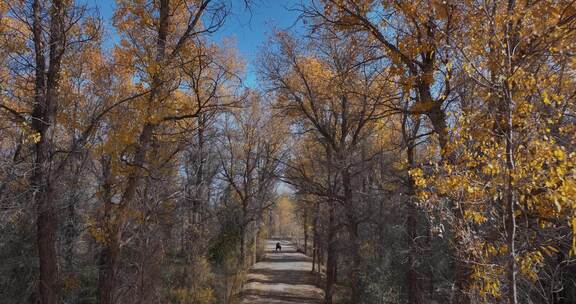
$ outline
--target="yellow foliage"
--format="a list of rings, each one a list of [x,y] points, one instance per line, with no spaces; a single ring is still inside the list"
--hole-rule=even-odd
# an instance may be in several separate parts
[[[477,224],[481,224],[487,221],[487,219],[485,216],[478,212],[470,210],[465,210],[464,213],[464,217],[467,219],[472,221]]]
[[[540,251],[535,251],[533,252],[528,252],[523,255],[519,257],[519,271],[528,278],[533,281],[537,281],[539,269],[543,266],[544,258]]]

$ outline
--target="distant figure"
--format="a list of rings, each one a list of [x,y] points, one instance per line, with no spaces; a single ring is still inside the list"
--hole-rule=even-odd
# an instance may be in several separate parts
[[[280,251],[281,253],[282,248],[280,242],[277,242],[276,245],[275,251]]]

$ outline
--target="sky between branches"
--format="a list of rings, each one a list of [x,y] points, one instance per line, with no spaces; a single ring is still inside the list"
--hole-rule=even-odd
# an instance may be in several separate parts
[[[245,9],[244,0],[230,0],[232,4],[232,12],[221,29],[210,38],[214,41],[220,43],[227,39],[233,39],[234,42],[241,56],[246,62],[246,73],[245,84],[251,87],[257,87],[256,73],[254,62],[260,49],[266,42],[268,35],[275,29],[287,29],[298,30],[302,27],[302,23],[298,21],[298,13],[296,10],[303,0],[255,0],[250,9]],[[106,47],[112,47],[118,40],[112,25],[112,18],[115,8],[115,0],[83,0],[92,8],[97,8],[105,23],[108,37]]]

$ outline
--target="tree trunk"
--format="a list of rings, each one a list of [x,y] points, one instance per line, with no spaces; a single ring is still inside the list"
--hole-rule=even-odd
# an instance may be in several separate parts
[[[344,198],[348,220],[347,226],[349,234],[352,258],[351,273],[351,280],[352,286],[351,299],[352,303],[361,303],[362,293],[362,287],[360,275],[361,271],[361,255],[358,231],[358,223],[354,205],[353,204],[353,197],[351,175],[346,168],[342,173],[342,185],[344,193]]]
[[[511,19],[506,24],[505,34],[506,42],[507,74],[506,80],[503,86],[505,90],[506,118],[506,134],[505,138],[506,142],[506,178],[507,182],[506,189],[506,230],[508,250],[508,295],[508,300],[509,304],[518,304],[517,287],[517,280],[516,276],[517,272],[515,241],[516,230],[515,207],[516,201],[513,182],[513,176],[515,169],[515,165],[513,147],[514,142],[513,133],[513,111],[514,103],[511,85],[509,81],[514,73],[513,62],[513,54],[518,42],[517,36],[515,32],[515,27]],[[516,0],[508,0],[507,11],[510,16],[514,14]]]
[[[135,170],[128,178],[127,185],[121,200],[117,207],[108,209],[110,212],[109,221],[105,223],[108,227],[106,243],[101,252],[100,264],[101,270],[100,274],[104,276],[99,279],[98,294],[103,297],[99,299],[99,303],[109,304],[111,297],[117,284],[110,284],[111,281],[115,281],[118,270],[118,263],[120,255],[120,243],[122,239],[121,229],[126,219],[124,211],[133,200],[140,180],[140,170]],[[147,150],[153,134],[154,125],[146,124],[144,127],[139,139],[140,145],[135,157],[135,166],[140,167],[144,164]],[[105,203],[113,204],[110,201]]]
[[[439,145],[441,152],[442,157],[445,159],[450,159],[451,155],[446,155],[446,150],[448,142],[448,129],[446,121],[446,115],[442,108],[442,104],[438,103],[434,103],[433,107],[427,114],[427,116],[430,120],[432,124],[434,131],[438,136]]]
[[[117,271],[116,267],[117,263],[119,249],[105,244],[100,253],[99,264],[98,292],[99,304],[109,304],[114,303],[113,289],[116,284],[115,280]],[[111,229],[106,232],[108,237],[112,237],[117,236],[116,228],[113,224],[112,216],[114,211],[114,206],[111,201],[112,199],[112,184],[109,158],[103,157],[101,162],[102,164],[102,175],[104,182],[102,187],[103,191],[104,213],[102,219],[100,220],[104,229]],[[112,245],[119,244],[116,241],[107,241],[107,243]]]
[[[39,284],[40,298],[42,304],[54,304],[58,302],[59,277],[58,262],[56,250],[57,217],[54,208],[52,200],[52,191],[47,189],[38,194],[38,210],[39,214],[37,222],[37,234],[38,250],[40,265],[40,280]]]
[[[50,134],[54,127],[56,120],[57,94],[59,86],[61,65],[66,43],[64,33],[64,16],[66,9],[66,4],[61,0],[54,0],[50,9],[49,49],[48,68],[45,62],[45,48],[42,31],[42,8],[39,0],[35,0],[32,5],[33,15],[33,26],[32,30],[35,53],[35,102],[32,115],[32,127],[39,138],[34,147],[35,157],[31,179],[31,185],[34,190],[33,200],[37,205],[38,216],[37,221],[37,239],[40,271],[39,292],[41,304],[52,304],[58,302],[59,277],[58,260],[56,248],[58,221],[54,203],[54,191],[51,181],[50,163],[51,159],[51,141]]]
[[[351,273],[351,281],[352,285],[351,296],[351,303],[361,303],[362,295],[362,286],[360,276],[361,256],[360,251],[360,247],[358,235],[358,227],[357,223],[353,223],[348,225],[348,229],[350,240],[352,258]]]
[[[517,296],[517,284],[516,275],[517,271],[515,243],[516,226],[515,215],[515,200],[513,190],[511,172],[514,168],[514,164],[512,159],[511,143],[511,133],[507,140],[507,158],[508,176],[506,200],[507,205],[506,208],[507,218],[506,223],[507,243],[509,251],[508,262],[508,299],[510,304],[514,304],[518,303]]]
[[[303,221],[304,223],[303,227],[304,233],[304,245],[303,252],[306,256],[307,252],[308,242],[308,212],[307,208],[304,208],[304,217]]]
[[[408,176],[407,194],[408,194],[406,226],[409,251],[408,260],[408,269],[406,275],[407,282],[408,304],[420,304],[421,302],[420,286],[419,282],[418,273],[416,266],[418,258],[418,247],[416,242],[417,238],[417,229],[418,222],[417,215],[417,211],[415,203],[416,195],[415,183],[412,177]],[[408,164],[411,168],[415,168],[414,151],[414,143],[412,139],[408,140],[407,157]],[[410,132],[414,134],[416,132]]]
[[[407,207],[408,211],[407,219],[406,221],[409,246],[408,267],[406,276],[407,282],[408,299],[408,303],[413,304],[421,304],[421,299],[418,272],[416,268],[418,257],[416,240],[417,234],[417,218],[416,209],[414,205],[413,207],[413,202],[409,202]]]
[[[320,270],[320,267],[316,264],[318,264],[318,258],[319,236],[318,225],[319,223],[320,203],[316,202],[314,219],[313,228],[313,250],[312,255],[313,259],[312,264],[312,272],[316,271],[315,270],[315,266],[316,267],[319,274]]]
[[[198,168],[196,173],[195,182],[195,189],[196,193],[194,195],[195,199],[194,206],[194,212],[196,216],[200,217],[202,213],[205,206],[203,205],[204,183],[203,184],[204,176],[204,140],[205,118],[203,114],[200,114],[198,118],[198,128],[197,137],[198,143],[197,162]],[[200,220],[198,218],[198,223]]]
[[[116,227],[114,227],[109,233],[110,238],[108,241],[109,245],[105,246],[100,253],[98,290],[99,304],[111,304],[115,303],[114,299],[114,295],[116,284],[116,279],[118,270],[119,254],[120,251],[118,238],[121,236]]]
[[[123,195],[118,205],[116,216],[108,237],[106,246],[101,253],[101,266],[104,270],[104,277],[99,279],[98,294],[103,297],[99,299],[99,303],[111,303],[109,299],[113,294],[117,284],[110,284],[109,281],[115,281],[118,270],[118,263],[120,255],[120,243],[122,239],[122,235],[121,230],[125,220],[124,210],[133,202],[138,187],[140,183],[142,173],[140,168],[145,164],[147,151],[153,139],[153,132],[157,125],[147,121],[141,132],[138,140],[138,144],[134,159],[134,166],[136,169],[129,175]],[[158,29],[156,62],[163,62],[165,55],[166,39],[168,31],[169,21],[169,0],[160,0],[160,20]],[[148,111],[147,115],[151,115],[153,103],[161,91],[161,75],[155,74],[152,80],[152,88],[148,100]]]
[[[513,126],[512,107],[513,105],[512,94],[508,88],[506,93],[507,99],[507,115],[506,138],[506,168],[507,166],[506,177],[507,182],[506,189],[506,230],[508,250],[508,267],[507,271],[508,281],[508,300],[509,304],[514,304],[518,303],[517,294],[517,281],[516,277],[517,271],[515,241],[516,230],[515,209],[515,198],[513,182],[513,175],[515,167],[513,152]]]
[[[240,231],[240,251],[238,263],[239,268],[241,269],[244,267],[245,263],[245,229],[244,224],[241,224]]]
[[[257,263],[257,238],[258,230],[256,222],[254,224],[253,244],[253,257],[252,262],[251,264],[253,265]]]
[[[327,241],[328,243],[327,253],[326,276],[325,296],[324,303],[327,304],[332,304],[333,293],[333,289],[335,281],[335,277],[336,251],[336,242],[335,237],[336,233],[335,228],[335,209],[334,202],[330,202],[328,237]]]
[[[338,263],[339,253],[337,248],[336,248],[334,260],[335,260],[334,264],[333,279],[335,284],[339,283],[338,282]],[[338,238],[337,235],[336,238]]]

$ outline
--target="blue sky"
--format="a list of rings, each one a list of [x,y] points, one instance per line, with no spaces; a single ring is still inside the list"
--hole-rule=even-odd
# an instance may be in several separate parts
[[[213,35],[212,40],[219,42],[226,38],[232,38],[236,41],[236,45],[240,54],[247,63],[247,69],[246,84],[253,87],[256,86],[256,81],[255,70],[253,62],[260,48],[267,40],[270,33],[275,29],[286,29],[291,27],[296,30],[302,27],[301,23],[296,23],[298,16],[298,12],[292,10],[302,3],[303,0],[255,0],[253,5],[249,11],[245,8],[243,0],[230,0],[232,4],[232,12],[223,28],[217,33]],[[114,35],[111,24],[111,18],[113,14],[115,5],[115,0],[83,0],[93,7],[97,7],[105,21],[112,36]],[[115,41],[114,37],[110,37],[110,41]]]

